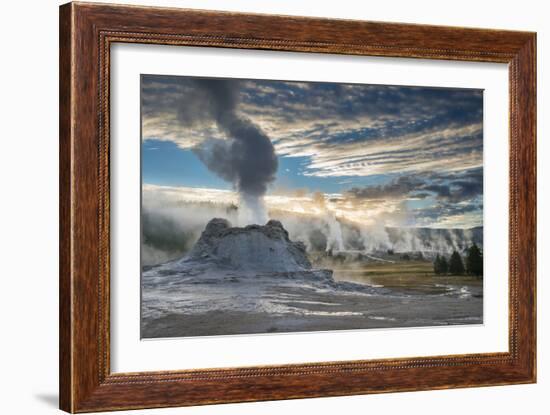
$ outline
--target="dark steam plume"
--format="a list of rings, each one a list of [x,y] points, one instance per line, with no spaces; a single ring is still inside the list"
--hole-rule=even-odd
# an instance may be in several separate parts
[[[206,100],[200,107],[209,112],[208,116],[216,123],[219,130],[226,134],[227,139],[208,139],[195,148],[195,152],[208,169],[223,179],[232,183],[241,195],[241,199],[248,211],[246,221],[258,223],[264,221],[267,217],[263,203],[263,198],[269,185],[275,178],[278,166],[278,162],[272,142],[266,134],[254,123],[237,112],[239,89],[240,83],[236,81],[213,79],[197,79],[192,81],[203,94],[202,99]],[[200,116],[205,117],[206,113]]]

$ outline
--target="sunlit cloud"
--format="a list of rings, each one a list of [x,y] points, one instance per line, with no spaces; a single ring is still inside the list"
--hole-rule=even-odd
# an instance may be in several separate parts
[[[378,86],[290,83],[291,82],[241,81],[241,101],[238,108],[241,115],[255,121],[271,138],[279,155],[291,157],[312,157],[306,174],[321,176],[363,175],[432,170],[458,170],[482,166],[482,134],[481,91],[409,88]],[[223,132],[217,131],[212,120],[205,116],[209,102],[186,78],[167,77],[153,81],[143,80],[143,138],[174,141],[182,148],[192,148],[208,138],[224,138]]]
[[[406,202],[417,200],[414,196],[408,196],[408,192],[395,193],[392,198],[391,191],[382,198],[382,194],[369,197],[357,197],[353,192],[342,194],[304,193],[272,194],[265,196],[265,203],[268,210],[273,214],[280,212],[303,215],[314,217],[325,217],[328,213],[340,220],[354,223],[360,226],[372,226],[382,223],[386,226],[407,227],[413,217],[417,226],[438,228],[457,227],[469,228],[482,225],[479,214],[480,207],[477,203],[472,205],[467,203],[455,204],[441,203],[434,199],[432,205],[422,209],[409,208]],[[229,190],[167,186],[144,184],[142,188],[144,205],[151,206],[162,206],[183,203],[206,203],[223,207],[239,205],[239,196],[237,192]]]
[[[343,188],[339,194],[326,203],[325,208],[350,220],[365,222],[382,219],[397,224],[419,226],[479,226],[482,221],[483,111],[483,94],[481,90],[411,87],[246,80],[233,80],[239,91],[236,113],[240,117],[251,121],[272,140],[278,158],[303,158],[299,173],[303,178],[338,179]],[[186,77],[143,76],[142,81],[142,129],[144,142],[157,140],[175,143],[181,149],[193,151],[209,140],[227,140],[226,133],[216,126],[209,98]],[[307,197],[301,199],[293,196],[268,193],[265,202],[272,209],[303,210],[309,214],[315,214],[315,204]],[[211,193],[202,189],[196,192],[189,191],[186,197],[213,197],[239,203],[234,192]],[[379,175],[388,176],[386,183],[369,185],[369,178]],[[366,178],[364,187],[351,186],[351,178]],[[411,208],[410,201],[422,201],[421,205]]]

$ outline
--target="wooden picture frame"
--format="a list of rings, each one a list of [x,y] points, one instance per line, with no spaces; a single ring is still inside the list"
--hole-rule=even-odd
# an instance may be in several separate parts
[[[527,383],[536,381],[536,306],[536,34],[524,32],[232,13],[98,4],[70,3],[60,7],[60,405],[67,412],[83,412],[328,396]],[[109,94],[110,46],[117,42],[268,50],[507,63],[509,67],[510,142],[509,297],[509,352],[357,361],[307,363],[273,366],[135,373],[110,373],[109,274],[110,259],[109,184]]]

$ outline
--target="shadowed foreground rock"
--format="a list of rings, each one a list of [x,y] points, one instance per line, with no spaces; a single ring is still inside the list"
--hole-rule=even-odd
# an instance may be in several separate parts
[[[306,248],[303,243],[291,241],[281,222],[274,220],[268,221],[266,225],[251,225],[244,227],[233,227],[226,219],[214,218],[207,225],[201,236],[191,251],[189,256],[191,260],[200,261],[209,260],[238,269],[271,272],[290,272],[310,270],[312,266],[306,255]]]

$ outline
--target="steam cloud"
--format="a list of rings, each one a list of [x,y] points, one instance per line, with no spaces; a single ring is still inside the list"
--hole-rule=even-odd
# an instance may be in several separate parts
[[[250,223],[265,223],[267,215],[263,200],[268,186],[275,178],[278,166],[278,162],[273,145],[269,137],[255,124],[237,113],[239,83],[216,79],[197,79],[193,81],[204,96],[198,97],[204,101],[198,107],[207,112],[220,131],[226,134],[227,139],[219,139],[211,138],[194,148],[194,152],[207,167],[211,171],[224,180],[232,183],[240,195],[242,205],[240,220],[241,224]],[[188,113],[184,112],[181,116],[186,117]]]
[[[295,214],[287,211],[277,210],[270,212],[271,217],[281,220],[288,231],[292,240],[303,242],[307,247],[308,252],[330,251],[334,253],[343,252],[356,252],[377,255],[391,249],[397,253],[422,252],[425,258],[433,258],[437,253],[448,255],[454,250],[462,252],[474,242],[483,248],[483,231],[481,227],[470,229],[446,229],[385,227],[381,222],[366,227],[335,216],[328,207],[325,211],[316,215]],[[183,257],[195,243],[208,222],[214,217],[226,218],[232,223],[236,223],[241,212],[230,202],[201,201],[187,202],[185,193],[145,187],[143,194],[142,227],[143,240],[142,251],[142,265],[152,265]]]

